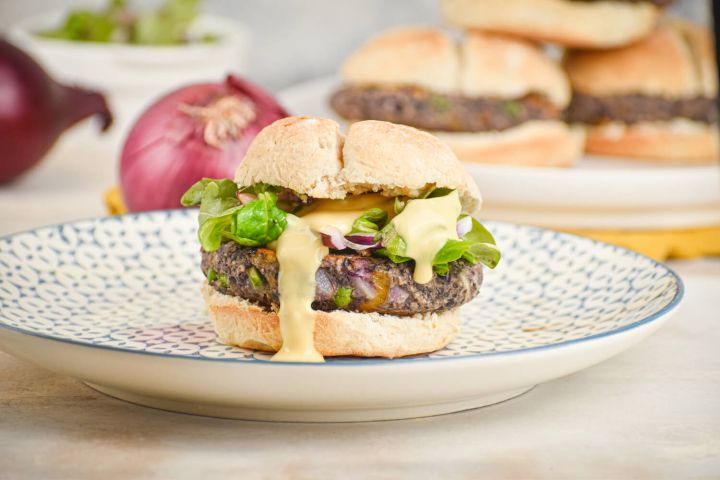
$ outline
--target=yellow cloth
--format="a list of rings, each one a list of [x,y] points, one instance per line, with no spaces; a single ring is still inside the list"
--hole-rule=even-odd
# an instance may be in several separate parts
[[[123,214],[128,212],[127,208],[122,197],[122,195],[118,187],[114,186],[105,191],[104,195],[104,199],[105,205],[107,210],[110,215],[118,215]]]
[[[570,233],[588,237],[627,248],[661,261],[673,258],[687,259],[696,257],[720,255],[720,226],[703,228],[679,230],[635,231],[583,230],[566,230]],[[108,212],[112,215],[126,213],[127,209],[123,201],[121,193],[117,187],[113,187],[105,192],[104,199]]]
[[[625,231],[583,230],[568,230],[568,232],[588,237],[627,248],[641,253],[657,260],[663,261],[671,258],[686,259],[705,256],[715,256],[720,255],[720,226],[704,228],[673,230]]]

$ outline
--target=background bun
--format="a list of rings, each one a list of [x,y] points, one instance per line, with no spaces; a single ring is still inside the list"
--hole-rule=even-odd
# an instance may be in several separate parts
[[[445,347],[458,333],[461,323],[458,308],[441,313],[420,314],[408,317],[401,317],[372,313],[361,313],[342,311],[327,312],[315,311],[314,344],[322,356],[355,356],[392,358],[435,351]],[[202,288],[202,293],[209,310],[215,330],[221,343],[270,352],[276,352],[282,345],[278,314],[267,311],[240,298],[222,294],[205,283]]]
[[[236,182],[243,187],[261,182],[290,188],[299,193],[318,198],[343,198],[349,194],[380,192],[389,196],[404,195],[415,196],[430,186],[458,189],[465,212],[474,213],[480,208],[481,198],[477,186],[450,148],[431,134],[407,126],[371,120],[354,123],[348,131],[347,137],[343,137],[336,122],[331,120],[311,117],[289,117],[277,121],[263,129],[254,140],[236,173]]]
[[[438,137],[449,145],[461,160],[474,163],[544,167],[570,167],[583,151],[584,137],[583,128],[573,128],[560,121],[530,121],[516,127],[497,132],[464,132],[460,133],[450,132],[434,132]]]
[[[348,58],[341,70],[343,80],[351,83],[393,85],[418,85],[434,91],[446,93],[456,91],[459,65],[455,44],[450,37],[438,29],[431,27],[410,26],[390,29],[374,37]]]
[[[546,56],[540,48],[524,40],[493,34],[476,32],[467,34],[459,47],[441,30],[430,27],[411,27],[391,29],[376,36],[349,57],[340,72],[344,83],[359,85],[386,86],[420,86],[435,92],[459,94],[472,97],[518,98],[530,93],[544,94],[561,109],[569,103],[570,89],[566,76],[558,65]]]
[[[692,52],[695,63],[700,75],[701,93],[706,96],[711,97],[716,96],[718,91],[717,68],[714,46],[714,40],[711,31],[707,28],[677,18],[670,21],[671,26],[682,34]]]
[[[447,21],[459,27],[479,29],[516,35],[535,40],[551,42],[570,47],[585,48],[607,48],[624,45],[642,37],[652,30],[659,16],[659,10],[649,2],[546,0],[441,0],[441,10]]]
[[[461,46],[461,62],[460,93],[471,97],[518,98],[530,93],[542,93],[561,110],[570,102],[570,87],[566,76],[556,63],[545,55],[539,47],[525,40],[483,32],[473,32],[467,34]]]
[[[672,163],[693,164],[715,164],[720,153],[717,126],[704,124],[681,119],[672,122],[640,123],[631,125],[615,124],[587,127],[586,152],[602,155],[633,157],[633,158]]]
[[[684,98],[702,95],[709,91],[715,91],[714,68],[712,47],[706,44],[710,41],[709,34],[705,35],[696,28],[686,27],[685,34],[682,29],[672,25],[662,25],[645,38],[625,47],[603,51],[571,51],[567,53],[564,64],[574,90],[587,94],[598,96],[606,96],[632,94],[640,94],[670,98]]]

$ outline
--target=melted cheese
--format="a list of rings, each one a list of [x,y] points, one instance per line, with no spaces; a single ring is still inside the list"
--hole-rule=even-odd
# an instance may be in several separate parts
[[[389,213],[392,212],[392,207],[393,199],[388,198],[378,194],[366,194],[364,195],[354,196],[339,200],[324,199],[320,200],[315,200],[311,206],[301,214],[303,221],[310,226],[312,230],[318,232],[324,227],[328,226],[332,226],[340,230],[343,236],[351,231],[353,222],[370,208],[381,208]]]
[[[451,239],[458,239],[456,227],[457,220],[462,208],[457,191],[454,191],[442,197],[425,199],[417,199],[409,201],[403,211],[392,220],[398,233],[406,243],[406,256],[415,260],[414,281],[420,284],[428,283],[433,277],[432,264],[434,257],[447,241]]]
[[[323,259],[328,253],[328,248],[323,246],[319,236],[313,232],[305,222],[296,216],[287,214],[287,227],[277,241],[276,253],[279,265],[278,287],[280,299],[279,319],[283,344],[281,348],[271,359],[279,361],[304,362],[323,362],[323,357],[314,346],[314,332],[315,316],[311,306],[316,290],[315,274]]]

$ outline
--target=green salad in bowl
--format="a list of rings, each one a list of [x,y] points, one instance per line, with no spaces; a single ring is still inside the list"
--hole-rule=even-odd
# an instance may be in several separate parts
[[[106,7],[100,10],[84,9],[71,10],[57,28],[42,30],[36,33],[42,37],[82,42],[111,43],[119,43],[139,45],[178,45],[195,42],[214,42],[218,40],[216,35],[206,33],[198,37],[193,37],[189,32],[191,24],[195,21],[200,12],[200,0],[167,0],[156,9],[136,9],[125,0],[110,0]]]

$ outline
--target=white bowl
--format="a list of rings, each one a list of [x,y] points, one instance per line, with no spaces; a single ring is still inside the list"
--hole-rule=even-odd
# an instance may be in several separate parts
[[[106,95],[115,117],[115,123],[109,135],[99,137],[93,125],[85,125],[73,131],[73,137],[82,142],[102,138],[103,147],[117,151],[127,131],[138,114],[154,99],[178,86],[199,82],[216,82],[222,80],[229,72],[242,73],[248,46],[249,34],[241,24],[225,18],[209,15],[201,15],[192,26],[191,33],[199,36],[207,32],[218,37],[217,42],[167,46],[146,46],[69,41],[40,37],[37,32],[57,27],[65,17],[68,11],[54,11],[42,15],[31,17],[15,25],[9,32],[9,39],[29,53],[57,80],[63,83],[74,84],[100,91]]]

